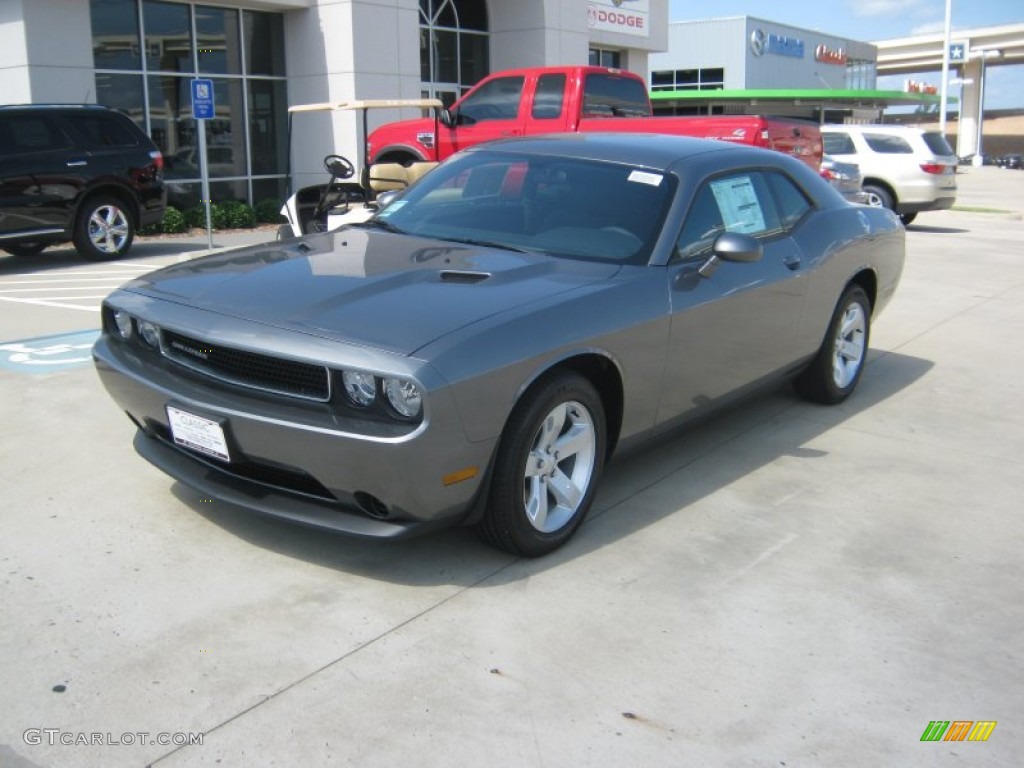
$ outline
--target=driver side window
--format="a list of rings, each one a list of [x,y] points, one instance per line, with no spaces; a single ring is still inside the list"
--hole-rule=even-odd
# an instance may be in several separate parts
[[[497,78],[486,83],[468,96],[458,107],[458,118],[460,124],[473,124],[488,120],[505,119],[513,119],[517,118],[524,82],[523,76]]]
[[[777,210],[762,173],[751,171],[712,179],[701,185],[692,202],[676,245],[676,260],[687,260],[702,257],[710,251],[716,238],[723,232],[738,232],[760,238],[779,233],[781,225]]]

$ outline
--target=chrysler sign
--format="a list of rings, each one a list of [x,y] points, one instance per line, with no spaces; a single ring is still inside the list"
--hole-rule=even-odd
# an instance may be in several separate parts
[[[649,0],[590,0],[587,5],[588,25],[590,29],[640,36],[649,36]]]

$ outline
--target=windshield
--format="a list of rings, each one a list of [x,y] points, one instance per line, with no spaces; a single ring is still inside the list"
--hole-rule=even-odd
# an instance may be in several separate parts
[[[545,253],[553,256],[586,260],[646,264],[675,189],[675,179],[670,175],[622,164],[484,150],[455,157],[424,177],[409,192],[379,213],[376,218],[395,229],[419,236]]]

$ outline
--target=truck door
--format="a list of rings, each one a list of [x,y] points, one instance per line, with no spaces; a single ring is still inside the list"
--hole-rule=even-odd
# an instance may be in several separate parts
[[[523,131],[523,95],[525,79],[523,75],[493,77],[468,94],[454,109],[455,126],[441,130],[441,153],[442,157],[482,142],[522,135]]]

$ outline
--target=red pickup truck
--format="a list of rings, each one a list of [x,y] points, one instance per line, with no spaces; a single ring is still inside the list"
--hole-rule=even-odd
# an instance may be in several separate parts
[[[589,66],[511,69],[487,76],[448,109],[441,111],[438,121],[424,119],[395,122],[379,127],[368,136],[366,157],[373,163],[408,163],[444,159],[452,153],[481,142],[500,138],[557,132],[627,132],[672,134],[716,139],[775,149],[794,155],[818,171],[822,157],[822,141],[818,125],[807,120],[741,115],[697,117],[654,116],[644,80],[632,72]]]

